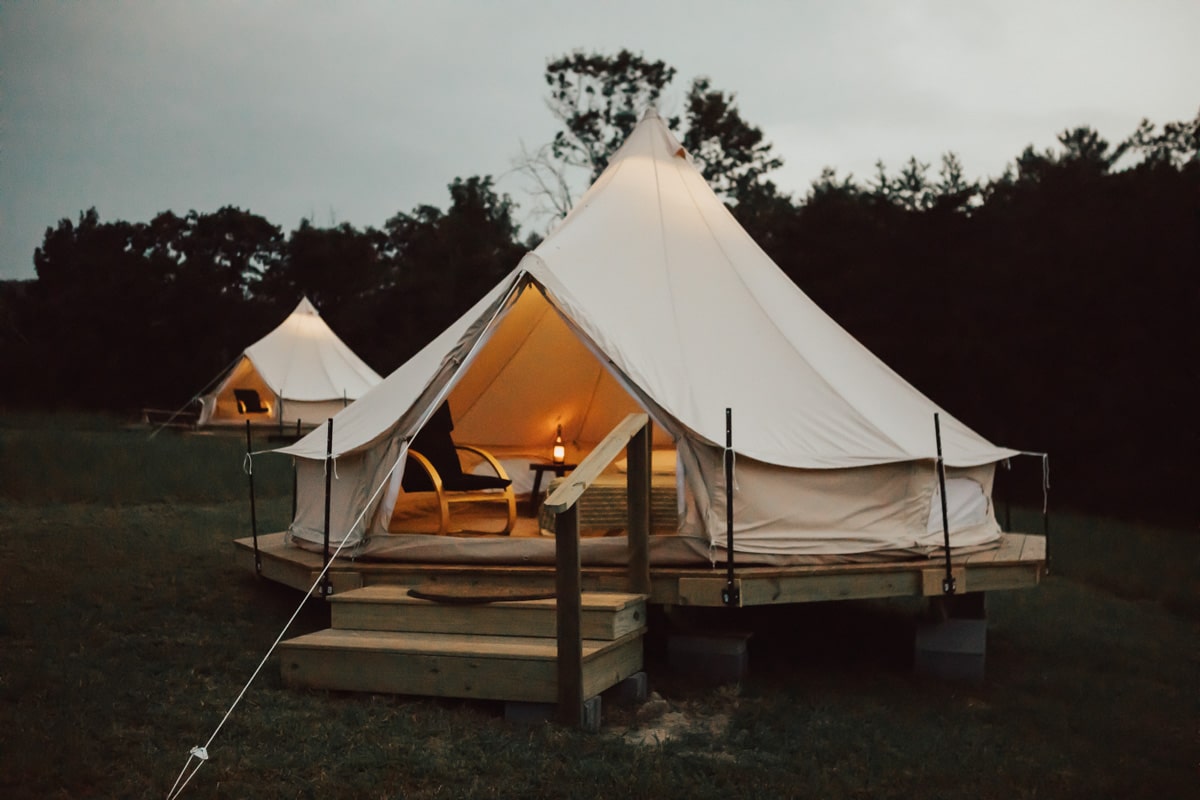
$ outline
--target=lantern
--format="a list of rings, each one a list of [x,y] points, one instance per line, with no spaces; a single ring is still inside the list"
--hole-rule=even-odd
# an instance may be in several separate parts
[[[562,430],[561,425],[558,425],[555,439],[552,451],[552,460],[554,465],[559,466],[565,464],[565,449],[562,437]]]

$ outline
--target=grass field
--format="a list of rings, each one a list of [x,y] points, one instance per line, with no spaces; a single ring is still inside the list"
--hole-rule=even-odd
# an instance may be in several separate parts
[[[600,734],[506,724],[495,704],[284,690],[272,660],[210,747],[211,759],[183,796],[243,798],[645,797],[1162,798],[1193,796],[1200,781],[1200,535],[1113,521],[1053,516],[1050,531],[1051,574],[1038,590],[990,595],[987,679],[979,685],[945,683],[911,674],[913,608],[907,603],[849,603],[749,610],[738,623],[753,631],[750,678],[737,687],[710,688],[671,672],[653,635],[646,651],[652,690],[662,697],[637,710],[608,713]],[[14,798],[165,797],[193,746],[206,741],[298,603],[299,594],[234,569],[232,540],[250,531],[242,442],[235,438],[162,435],[153,440],[95,418],[8,417],[0,434],[0,795]],[[255,462],[261,531],[280,529],[290,513],[290,466],[264,457]],[[326,626],[329,611],[317,603],[300,614],[295,633]],[[1040,517],[1014,513],[1014,527],[1041,532]]]

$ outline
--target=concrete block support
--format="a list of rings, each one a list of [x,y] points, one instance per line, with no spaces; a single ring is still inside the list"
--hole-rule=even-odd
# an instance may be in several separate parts
[[[558,704],[514,701],[505,701],[505,721],[520,724],[542,724],[548,722],[556,722],[558,718]],[[602,701],[600,695],[584,700],[583,709],[582,729],[593,734],[599,731],[602,719]]]
[[[648,694],[648,680],[646,672],[638,672],[611,687],[602,694],[603,702],[613,706],[625,707],[629,706],[640,705],[646,701]]]
[[[917,673],[944,679],[977,682],[983,681],[985,673],[987,624],[983,593],[968,593],[963,595],[932,599],[929,618],[918,625],[914,643],[914,668]]]
[[[744,679],[748,672],[748,641],[751,634],[731,632],[671,634],[668,639],[668,661],[672,669],[706,681],[717,683],[735,683]]]

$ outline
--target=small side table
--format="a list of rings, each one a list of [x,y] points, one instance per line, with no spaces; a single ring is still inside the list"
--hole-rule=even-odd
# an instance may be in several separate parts
[[[537,517],[539,505],[539,492],[543,477],[546,472],[554,472],[557,477],[561,477],[566,473],[576,468],[577,464],[560,464],[530,463],[529,469],[535,473],[534,481],[530,496],[531,516]]]

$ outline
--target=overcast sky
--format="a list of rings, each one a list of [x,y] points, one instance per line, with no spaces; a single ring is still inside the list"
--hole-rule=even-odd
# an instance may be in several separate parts
[[[824,165],[868,180],[880,158],[894,171],[911,155],[935,165],[946,150],[958,153],[972,178],[998,175],[1028,144],[1047,149],[1068,126],[1091,125],[1112,143],[1125,138],[1143,117],[1157,123],[1195,118],[1200,104],[1200,0],[863,1],[583,2],[537,0],[410,2],[224,2],[0,0],[0,279],[33,277],[32,255],[47,227],[95,205],[102,220],[146,221],[163,210],[209,212],[229,204],[260,214],[289,231],[302,219],[373,227],[420,204],[448,207],[447,185],[457,176],[492,175],[526,212],[534,205],[521,178],[509,171],[524,142],[530,149],[551,139],[556,125],[545,106],[544,68],[549,59],[576,49],[613,53],[624,47],[677,67],[678,76],[660,111],[678,114],[690,79],[703,74],[716,88],[735,92],[743,118],[762,129],[786,165],[772,177],[783,190],[802,196]]]

